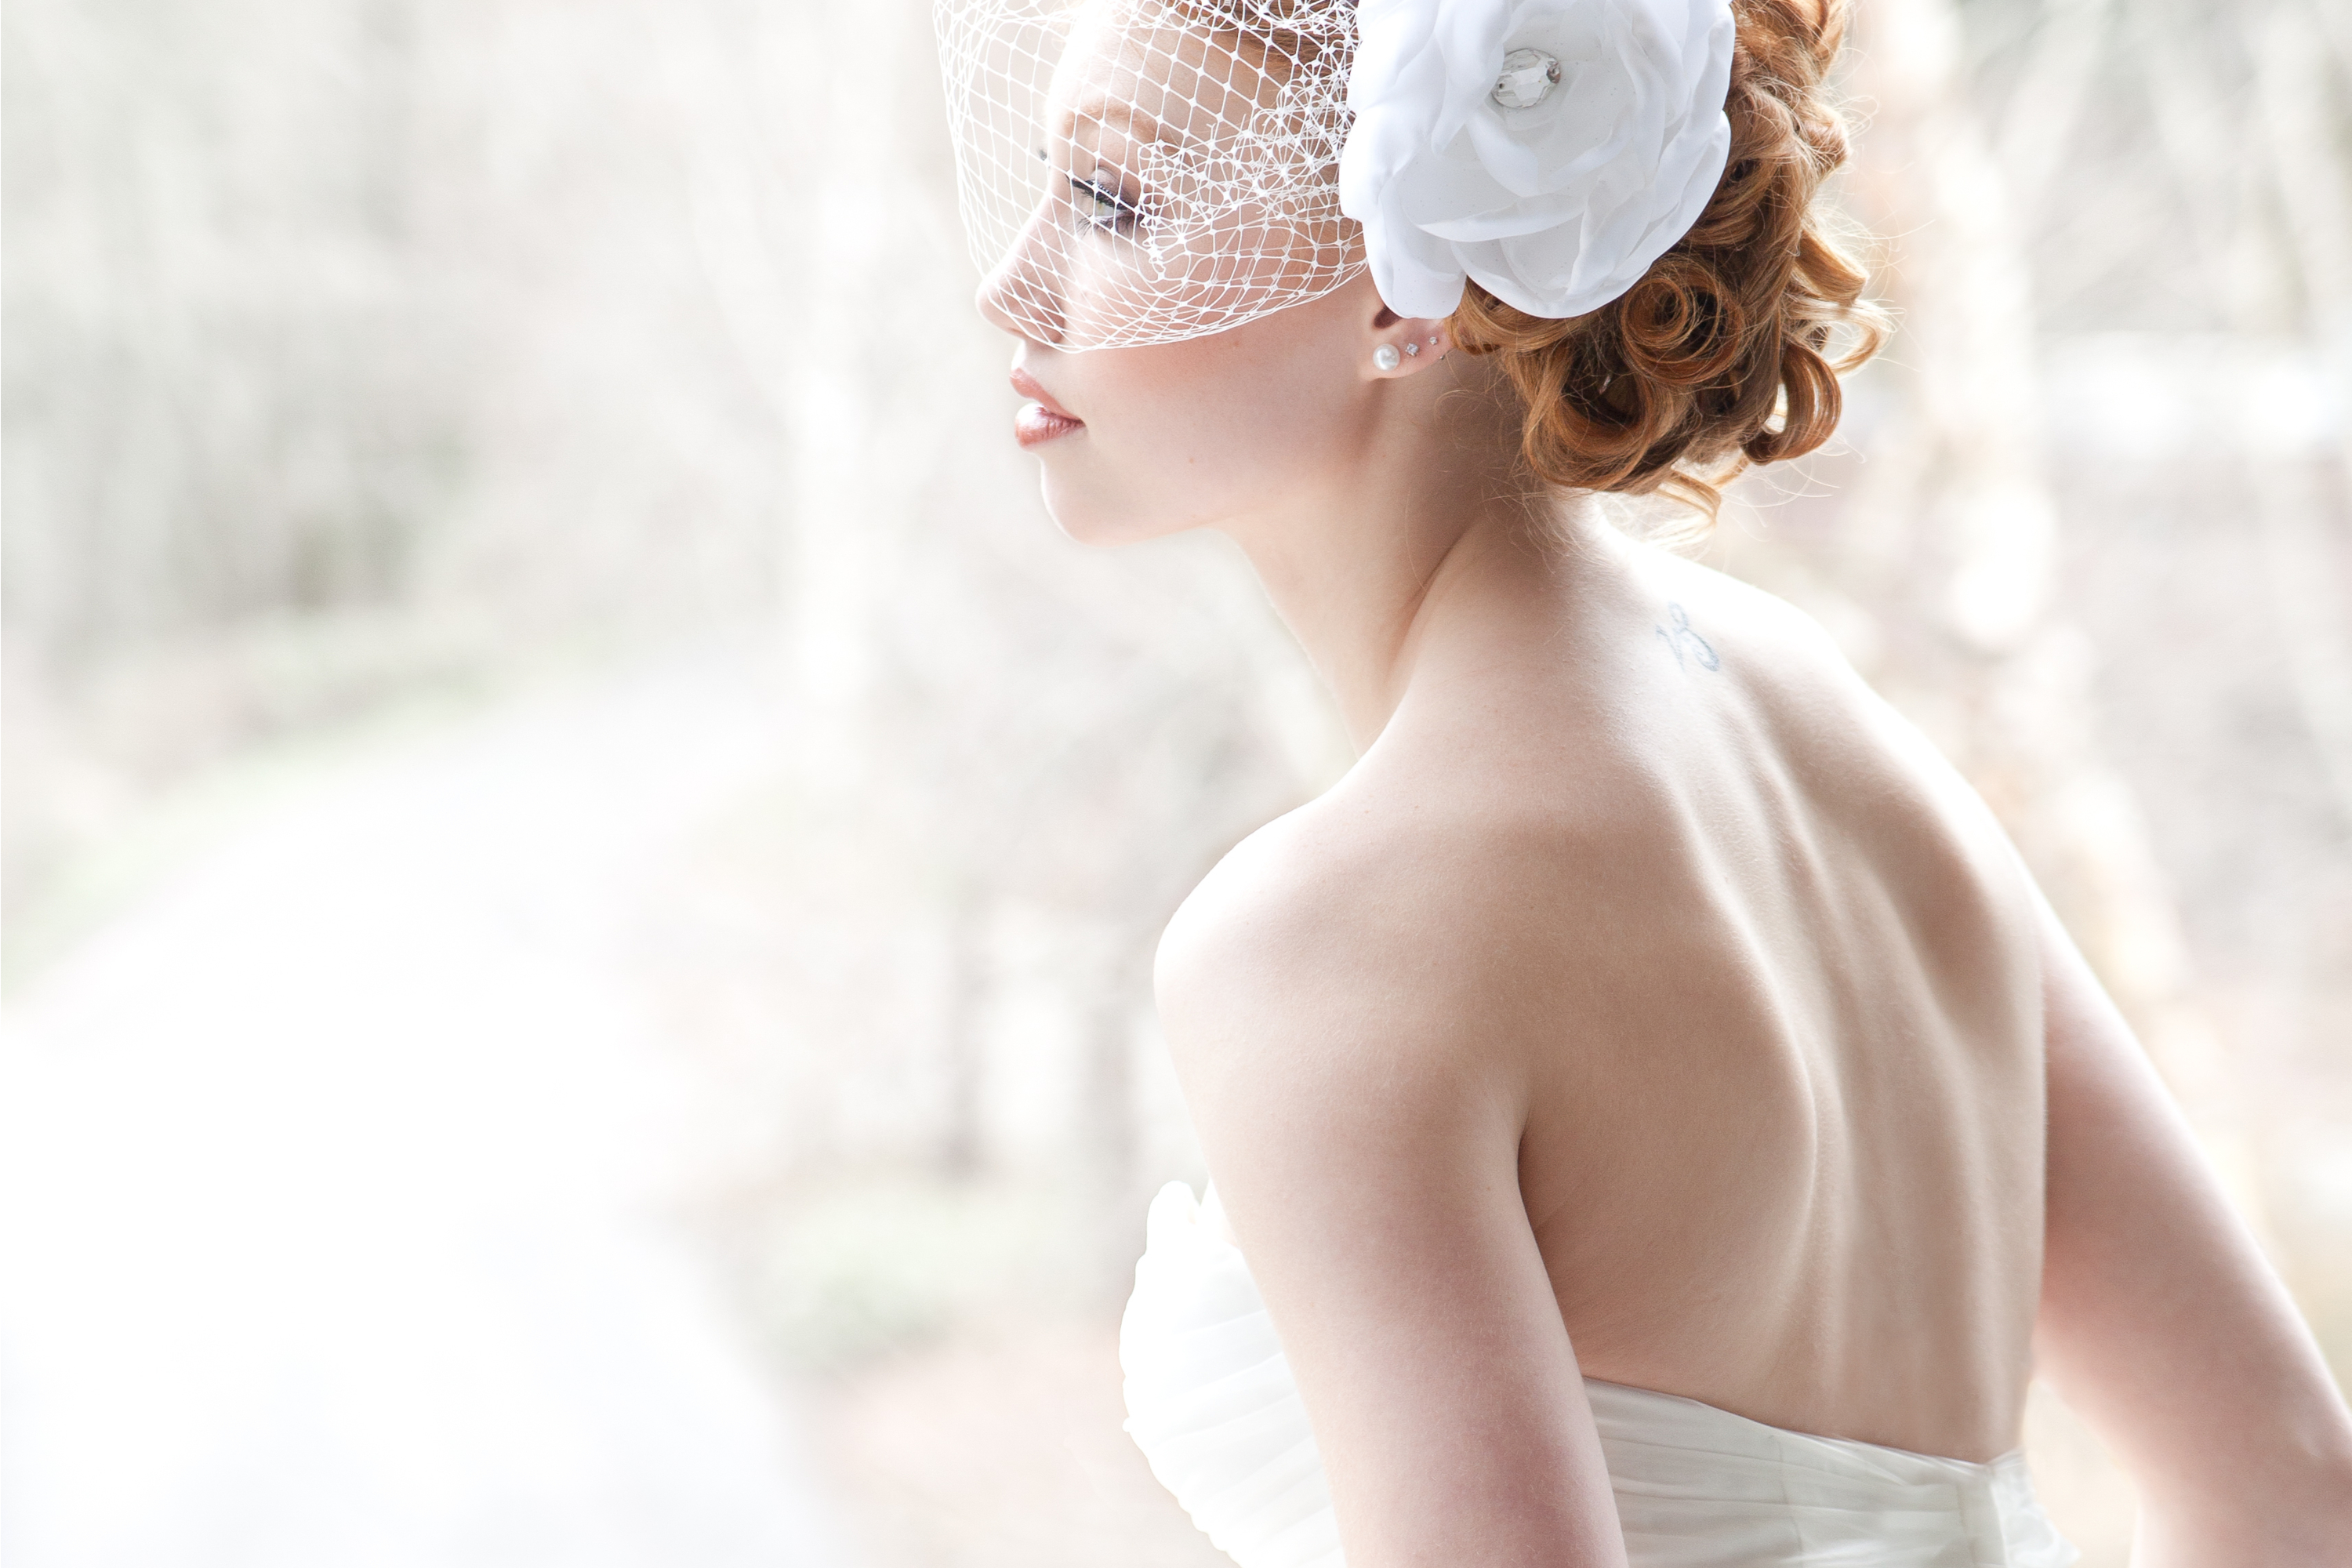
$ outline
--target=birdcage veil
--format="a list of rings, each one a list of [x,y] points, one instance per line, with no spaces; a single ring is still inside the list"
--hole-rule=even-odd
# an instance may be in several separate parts
[[[1698,220],[1724,172],[1731,136],[1725,109],[1737,29],[1726,0],[936,0],[962,216],[988,305],[1025,336],[1066,349],[1149,344],[1213,333],[1324,295],[1369,268],[1383,302],[1402,317],[1441,318],[1456,309],[1469,282],[1538,317],[1572,318],[1619,298]]]
[[[1350,119],[1345,96],[1355,37],[1354,5],[1342,0],[939,0],[936,11],[964,228],[990,301],[1026,336],[1068,350],[1166,342],[1223,331],[1332,291],[1365,268],[1360,230],[1340,210],[1337,169]]]

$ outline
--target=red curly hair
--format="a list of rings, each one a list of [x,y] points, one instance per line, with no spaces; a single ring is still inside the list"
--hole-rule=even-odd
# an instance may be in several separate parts
[[[1813,200],[1822,182],[1848,155],[1846,127],[1824,84],[1846,30],[1845,0],[1732,0],[1737,35],[1727,107],[1732,137],[1725,173],[1697,223],[1624,296],[1586,315],[1561,321],[1528,315],[1472,283],[1449,323],[1455,344],[1472,354],[1493,355],[1524,404],[1522,457],[1538,476],[1555,486],[1629,493],[1665,492],[1714,517],[1725,485],[1748,465],[1795,458],[1819,447],[1833,431],[1843,407],[1839,375],[1865,361],[1884,339],[1885,315],[1862,298],[1867,275],[1832,236]],[[1832,339],[1842,328],[1851,340],[1832,357]]]

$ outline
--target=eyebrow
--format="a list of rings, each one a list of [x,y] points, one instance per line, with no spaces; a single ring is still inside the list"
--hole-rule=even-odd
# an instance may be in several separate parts
[[[1065,134],[1073,137],[1079,123],[1120,126],[1131,141],[1157,142],[1173,146],[1181,144],[1169,135],[1168,129],[1155,117],[1128,100],[1095,97],[1069,110]]]

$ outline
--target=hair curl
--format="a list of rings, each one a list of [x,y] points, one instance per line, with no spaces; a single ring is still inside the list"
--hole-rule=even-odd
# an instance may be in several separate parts
[[[1874,353],[1885,332],[1885,314],[1862,298],[1866,273],[1839,245],[1812,203],[1822,183],[1847,156],[1846,127],[1823,82],[1846,29],[1845,0],[1733,0],[1737,37],[1726,110],[1732,134],[1725,173],[1699,220],[1624,296],[1586,315],[1562,321],[1528,315],[1472,283],[1449,323],[1455,344],[1473,355],[1493,355],[1524,404],[1522,458],[1542,480],[1563,487],[1637,494],[1663,491],[1714,517],[1725,485],[1746,467],[1805,455],[1832,435],[1843,407],[1839,376]],[[1832,358],[1832,337],[1842,328],[1853,341]]]

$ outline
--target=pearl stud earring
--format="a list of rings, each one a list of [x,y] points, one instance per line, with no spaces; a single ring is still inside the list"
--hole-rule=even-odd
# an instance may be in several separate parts
[[[1391,372],[1400,367],[1402,357],[1395,344],[1382,343],[1375,349],[1372,358],[1376,368],[1382,372]]]

